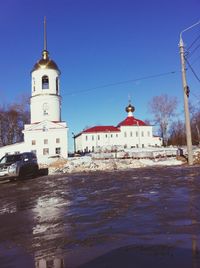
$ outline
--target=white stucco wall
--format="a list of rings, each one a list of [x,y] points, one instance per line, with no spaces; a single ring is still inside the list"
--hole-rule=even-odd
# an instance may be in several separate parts
[[[37,94],[42,94],[43,92],[48,91],[49,94],[57,94],[56,91],[56,78],[58,77],[59,80],[59,73],[57,70],[51,69],[47,69],[43,68],[45,69],[38,69],[32,72],[32,96],[39,95]],[[49,89],[42,89],[42,77],[45,76],[46,74],[49,78]],[[60,96],[60,92],[59,85],[58,86],[59,91],[58,93]]]
[[[36,153],[38,158],[42,161],[46,158],[58,155],[58,153],[56,153],[56,148],[60,148],[60,152],[59,155],[64,158],[68,158],[68,130],[67,126],[65,122],[59,123],[53,123],[46,121],[47,122],[43,122],[33,129],[31,125],[25,125],[24,136],[24,140],[28,148]],[[48,154],[44,156],[44,149],[48,149]]]
[[[78,151],[83,151],[83,147],[84,149],[82,139],[83,139],[83,135],[80,135],[76,137],[75,140],[75,149],[76,153]]]
[[[162,145],[161,140],[157,137],[153,137],[152,132],[152,126],[121,126],[119,132],[109,132],[87,133],[83,133],[78,136],[75,138],[76,144],[76,151],[93,151],[98,147],[113,146],[118,145],[116,146],[121,146],[124,148],[132,148],[137,147],[139,148],[155,146],[160,146]]]
[[[40,122],[44,120],[55,121],[59,122],[61,120],[60,115],[60,105],[61,107],[60,100],[60,96],[54,95],[56,96],[45,94],[43,95],[31,97],[31,122],[32,123]],[[47,110],[44,111],[44,107],[47,108],[44,106],[48,106]]]
[[[44,163],[48,162],[47,160],[52,157],[57,155],[56,152],[56,148],[61,148],[61,151],[59,155],[64,158],[68,157],[67,131],[67,128],[62,128],[64,129],[59,129],[51,130],[44,132],[33,131],[26,133],[25,131],[25,142],[18,143],[1,147],[0,150],[0,158],[4,156],[6,154],[12,154],[17,153],[28,152],[35,151],[37,156],[39,164],[40,163]],[[45,155],[43,155],[43,151],[44,147],[49,149],[49,154]],[[36,144],[32,146],[32,140],[36,140]],[[44,140],[48,140],[48,144],[44,144]],[[56,139],[59,139],[59,143],[56,142]]]
[[[57,70],[49,69],[39,69],[37,70],[32,72],[32,96],[30,100],[31,123],[40,122],[44,120],[57,121],[61,121],[61,101],[59,83],[59,73]],[[49,82],[49,88],[47,89],[42,89],[42,77],[44,76],[48,76]],[[58,87],[56,87],[56,81],[58,78]]]
[[[119,135],[120,137],[120,132],[109,132],[107,133],[103,132],[99,132],[97,133],[83,133],[75,139],[76,141],[76,151],[93,151],[96,147],[101,146],[108,146],[111,144],[120,144]]]

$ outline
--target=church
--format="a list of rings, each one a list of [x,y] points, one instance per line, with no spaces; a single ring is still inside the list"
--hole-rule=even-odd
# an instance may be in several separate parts
[[[31,86],[30,109],[30,124],[24,125],[23,133],[24,135],[24,141],[10,145],[4,146],[0,148],[0,158],[7,154],[12,154],[24,152],[34,152],[37,156],[39,163],[47,163],[49,158],[62,157],[66,159],[68,156],[68,127],[66,122],[61,120],[61,110],[60,71],[56,63],[49,57],[49,53],[47,49],[46,26],[46,20],[44,20],[44,45],[41,59],[36,62],[31,72]],[[93,152],[101,150],[105,151],[110,150],[116,150],[136,148],[157,147],[162,146],[162,138],[153,136],[153,127],[140,120],[135,118],[133,115],[135,108],[130,104],[126,107],[127,117],[116,126],[96,126],[85,129],[73,137],[74,139],[74,151],[81,153]]]
[[[74,146],[75,151],[79,153],[83,153],[101,151],[107,151],[128,149],[135,148],[160,147],[162,146],[162,139],[159,137],[153,135],[153,127],[147,124],[141,120],[135,118],[133,115],[135,108],[130,104],[124,109],[127,113],[127,117],[121,122],[116,126],[96,126],[85,129],[78,134],[74,136]]]
[[[0,148],[0,157],[5,156],[3,155],[30,151],[36,153],[39,163],[45,163],[49,157],[53,157],[60,156],[66,158],[68,157],[68,142],[67,138],[68,128],[66,122],[61,120],[61,105],[60,82],[60,71],[57,65],[49,56],[49,52],[47,51],[46,28],[46,21],[44,21],[44,45],[41,58],[34,66],[31,72],[31,86],[32,84],[30,102],[30,124],[25,125],[23,130],[24,138],[23,142],[5,146]]]

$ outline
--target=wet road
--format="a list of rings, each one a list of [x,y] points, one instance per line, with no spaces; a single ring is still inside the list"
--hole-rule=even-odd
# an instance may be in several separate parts
[[[200,256],[199,252],[200,238],[200,167],[177,167],[132,169],[128,171],[102,172],[86,174],[47,176],[16,182],[0,184],[0,268],[6,268],[28,267],[32,268],[95,267],[174,267],[190,267],[195,268],[200,267]]]

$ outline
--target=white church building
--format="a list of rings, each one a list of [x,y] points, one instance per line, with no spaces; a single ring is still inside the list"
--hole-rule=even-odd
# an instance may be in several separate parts
[[[157,147],[162,146],[162,139],[159,137],[153,135],[153,127],[147,124],[141,120],[137,119],[132,115],[135,109],[130,103],[125,109],[128,114],[126,118],[116,126],[96,126],[88,128],[84,130],[78,134],[74,136],[74,143],[75,151],[80,153],[85,152],[93,152],[101,150],[101,151],[114,150],[129,149],[134,148]]]
[[[36,153],[39,163],[45,162],[50,157],[60,156],[66,158],[68,155],[68,145],[67,136],[68,128],[66,122],[61,120],[61,110],[60,79],[60,71],[56,63],[49,58],[49,52],[47,51],[46,28],[46,22],[44,22],[44,48],[42,52],[42,57],[34,66],[31,72],[31,79],[32,87],[30,101],[30,124],[25,125],[23,130],[24,138],[24,142],[17,143],[5,146],[0,148],[0,158],[6,154],[9,154],[23,152],[32,152]]]

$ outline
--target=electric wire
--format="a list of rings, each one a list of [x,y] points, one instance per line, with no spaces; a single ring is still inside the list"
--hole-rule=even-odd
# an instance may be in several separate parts
[[[200,82],[200,79],[194,70],[192,66],[186,57],[185,56],[185,60],[192,72],[198,81]],[[200,100],[200,96],[197,96],[194,92],[190,92],[190,96],[191,94],[196,100],[196,102],[197,100],[199,104]]]
[[[106,88],[118,85],[121,85],[138,81],[146,80],[160,77],[170,75],[177,73],[176,71],[172,71],[164,73],[163,73],[152,75],[142,77],[134,79],[133,79],[122,81],[106,84],[103,85],[90,88],[81,90],[72,91],[68,93],[62,95],[75,95],[73,94],[83,93],[99,89]]]
[[[187,52],[187,56],[189,59],[200,46],[200,44],[196,46],[191,52]]]
[[[188,52],[196,42],[196,40],[197,42],[199,38],[200,40],[200,34],[191,44],[187,49]]]
[[[185,57],[185,61],[186,61],[189,67],[197,80],[200,82],[200,79],[194,70],[187,58],[188,57]]]

